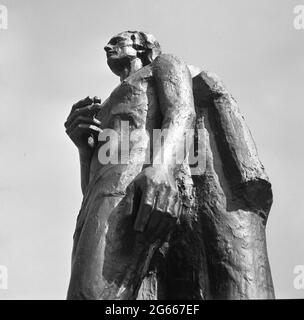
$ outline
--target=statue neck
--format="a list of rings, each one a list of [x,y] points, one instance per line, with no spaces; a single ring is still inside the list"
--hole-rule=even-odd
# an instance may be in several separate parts
[[[143,67],[143,65],[141,59],[137,58],[134,59],[130,61],[130,65],[125,68],[121,71],[119,77],[120,75],[120,80],[121,82],[128,77]]]

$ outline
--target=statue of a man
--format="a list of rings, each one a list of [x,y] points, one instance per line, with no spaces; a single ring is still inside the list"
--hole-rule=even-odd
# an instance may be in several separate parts
[[[175,225],[181,207],[177,183],[177,176],[181,170],[185,172],[185,166],[177,165],[174,155],[184,148],[184,137],[186,130],[193,127],[195,115],[192,88],[192,78],[186,65],[176,57],[161,53],[160,46],[153,36],[145,33],[128,31],[119,34],[111,39],[105,48],[109,68],[120,77],[121,83],[101,107],[99,98],[86,98],[75,104],[65,124],[67,133],[79,150],[81,170],[81,185],[84,196],[76,227],[72,260],[72,271],[68,295],[69,299],[129,299],[136,298],[146,272],[148,272],[147,259],[163,241]],[[88,145],[88,137],[109,128],[121,133],[122,121],[129,121],[129,144],[131,153],[128,163],[101,164],[98,157],[100,148],[105,142],[100,142],[95,138],[95,146]],[[154,129],[166,130],[163,143],[157,150],[151,143]],[[147,155],[151,158],[150,165],[146,165]]]
[[[98,97],[83,99],[74,105],[65,124],[67,133],[79,150],[83,199],[76,225],[68,299],[230,299],[273,298],[274,294],[266,246],[265,228],[272,201],[271,185],[260,161],[252,137],[234,100],[216,76],[204,71],[195,76],[190,74],[189,68],[175,56],[161,53],[160,45],[153,36],[143,32],[127,31],[114,36],[105,47],[109,67],[120,79],[120,83],[102,105]],[[192,173],[188,159],[190,144],[185,143],[185,135],[194,141],[194,151],[198,153],[204,151],[205,166]],[[154,143],[154,130],[161,130],[162,143]],[[116,160],[127,151],[128,161],[103,161],[107,159]],[[104,139],[109,129],[115,132],[116,139]],[[199,139],[199,130],[204,130],[206,139]],[[183,162],[176,161],[179,154],[184,155]]]

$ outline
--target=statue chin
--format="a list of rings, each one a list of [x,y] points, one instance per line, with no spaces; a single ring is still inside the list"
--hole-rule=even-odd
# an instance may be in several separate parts
[[[119,57],[111,56],[107,59],[107,63],[112,72],[116,75],[119,76],[123,70],[129,67],[132,59],[131,57],[127,56]]]

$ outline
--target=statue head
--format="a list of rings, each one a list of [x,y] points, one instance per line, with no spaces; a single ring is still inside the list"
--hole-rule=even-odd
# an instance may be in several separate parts
[[[127,31],[120,33],[113,37],[111,39],[105,47],[107,58],[107,62],[112,71],[116,74],[119,75],[121,69],[126,67],[134,59],[139,58],[141,61],[143,66],[150,64],[161,52],[161,48],[159,44],[156,40],[153,35],[144,32],[138,31]]]

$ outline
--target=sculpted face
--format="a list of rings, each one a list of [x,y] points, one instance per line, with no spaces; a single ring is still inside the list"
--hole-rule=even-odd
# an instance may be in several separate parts
[[[115,74],[119,75],[119,71],[124,68],[129,64],[131,60],[137,57],[137,50],[133,46],[132,33],[127,32],[123,32],[113,37],[109,42],[104,48],[106,52],[107,60],[108,65]]]

